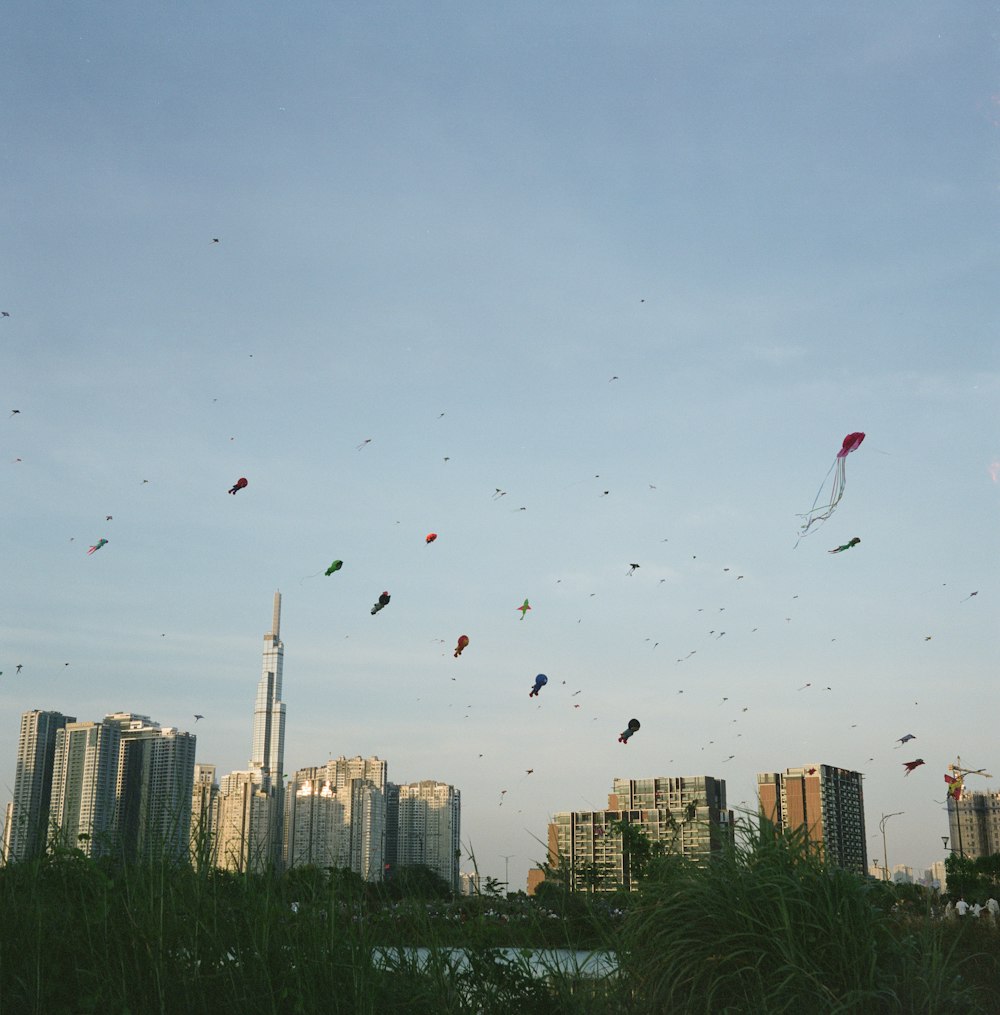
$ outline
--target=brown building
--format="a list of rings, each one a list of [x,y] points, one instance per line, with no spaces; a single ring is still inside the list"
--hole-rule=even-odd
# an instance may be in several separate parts
[[[863,874],[867,871],[867,857],[861,773],[822,764],[787,769],[784,773],[757,773],[760,815],[780,830],[804,829],[808,842],[817,846],[828,863]]]

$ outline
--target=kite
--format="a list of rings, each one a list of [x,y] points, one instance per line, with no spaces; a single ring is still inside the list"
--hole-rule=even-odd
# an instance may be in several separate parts
[[[963,785],[963,776],[955,777],[945,774],[944,780],[948,786],[947,792],[947,796],[953,798],[957,802],[962,799]]]
[[[548,680],[547,676],[544,674],[538,674],[535,679],[534,685],[532,689],[529,693],[529,697],[538,696],[541,689],[547,684]]]
[[[104,546],[108,544],[108,540],[103,538],[94,545],[90,547],[87,552],[89,556],[98,550]]]
[[[800,528],[799,539],[803,538],[814,523],[827,520],[833,513],[843,496],[846,485],[846,457],[860,446],[866,436],[863,432],[852,432],[843,439],[842,446],[821,485],[812,506],[808,512],[800,515],[804,520]],[[834,479],[830,490],[828,503],[818,506],[824,485],[831,472],[834,472]]]
[[[330,576],[335,572],[341,569],[343,565],[343,561],[338,559],[333,561],[326,571],[324,572],[325,576]]]
[[[978,590],[972,592],[964,599],[960,602],[964,602],[978,595]]]
[[[437,539],[437,534],[433,532],[428,534],[425,538],[425,543],[429,544],[433,542]]]
[[[629,720],[627,729],[621,733],[618,739],[620,743],[626,744],[630,737],[640,729],[640,721],[634,718]]]
[[[915,735],[911,734],[907,734],[897,740],[897,745],[901,746],[913,739],[916,739]]]
[[[630,570],[627,573],[628,576],[631,576],[635,570],[639,569],[640,565],[637,563],[630,563],[629,566]]]
[[[390,601],[390,594],[385,590],[379,597],[377,601],[373,606],[371,610],[371,614],[374,615],[386,606],[387,606]]]
[[[457,658],[461,655],[462,651],[469,645],[469,640],[468,636],[463,634],[463,635],[459,637],[454,653],[454,657]]]
[[[908,775],[918,767],[925,764],[924,760],[920,758],[916,759],[916,760],[904,763],[903,764],[906,770],[904,775]]]
[[[23,666],[23,664],[17,664],[16,667],[16,674],[20,673]]]
[[[859,544],[861,541],[859,537],[853,537],[849,542],[827,552],[830,553],[839,553],[849,549]]]
[[[516,609],[521,610],[521,620],[523,621],[526,612],[532,608],[529,604],[529,600],[526,598],[521,606]]]
[[[228,491],[230,495],[235,495],[238,491],[247,487],[248,485],[248,481],[245,477],[241,477],[232,488]]]
[[[204,715],[200,714],[194,714],[194,718],[195,722],[199,721],[200,719],[204,718]]]

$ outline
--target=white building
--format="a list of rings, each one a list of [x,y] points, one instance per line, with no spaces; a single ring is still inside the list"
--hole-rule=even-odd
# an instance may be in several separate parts
[[[22,713],[19,740],[13,799],[5,826],[3,856],[5,862],[30,859],[41,855],[45,850],[48,831],[56,732],[76,719],[58,712],[34,710]]]
[[[49,819],[51,836],[64,847],[79,849],[89,857],[106,855],[112,851],[113,843],[116,791],[121,735],[120,729],[114,722],[70,722],[56,731]]]
[[[396,861],[399,866],[423,865],[430,868],[440,875],[456,893],[459,887],[461,797],[459,791],[450,785],[429,780],[398,786],[398,812]]]

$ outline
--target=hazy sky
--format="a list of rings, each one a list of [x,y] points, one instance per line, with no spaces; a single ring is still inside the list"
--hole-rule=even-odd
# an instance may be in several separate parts
[[[0,386],[0,792],[11,794],[20,713],[51,708],[90,720],[125,709],[198,733],[198,760],[224,772],[247,767],[261,651],[276,588],[283,592],[288,772],[342,754],[386,757],[392,781],[445,780],[462,790],[462,838],[483,872],[522,885],[554,811],[604,807],[613,778],[706,774],[726,779],[730,806],[754,805],[755,772],[821,762],[864,771],[869,857],[881,857],[880,814],[904,811],[887,825],[890,862],[923,867],[943,856],[945,765],[955,760],[996,771],[1000,417],[996,269],[998,136],[997,19],[991,4],[898,3],[332,4],[36,4],[13,0],[0,42]],[[795,546],[800,522],[848,431],[868,433],[847,462],[847,491],[835,515]],[[632,716],[643,726],[625,747],[616,738]],[[550,678],[538,700],[527,695],[538,672]],[[369,609],[384,588],[393,601],[374,618]],[[857,535],[863,542],[844,554],[826,552]],[[904,779],[902,761],[927,761]]]

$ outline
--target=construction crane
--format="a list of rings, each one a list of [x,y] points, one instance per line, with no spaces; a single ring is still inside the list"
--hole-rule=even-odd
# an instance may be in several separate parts
[[[959,779],[963,780],[967,775],[978,775],[988,780],[994,777],[984,769],[972,769],[962,766],[960,757],[957,757],[955,764],[948,764],[947,769]],[[964,849],[962,839],[962,830],[961,817],[958,806],[960,799],[949,796],[949,815],[951,809],[950,800],[955,799],[956,824],[958,831],[958,848],[959,856],[964,859]]]

